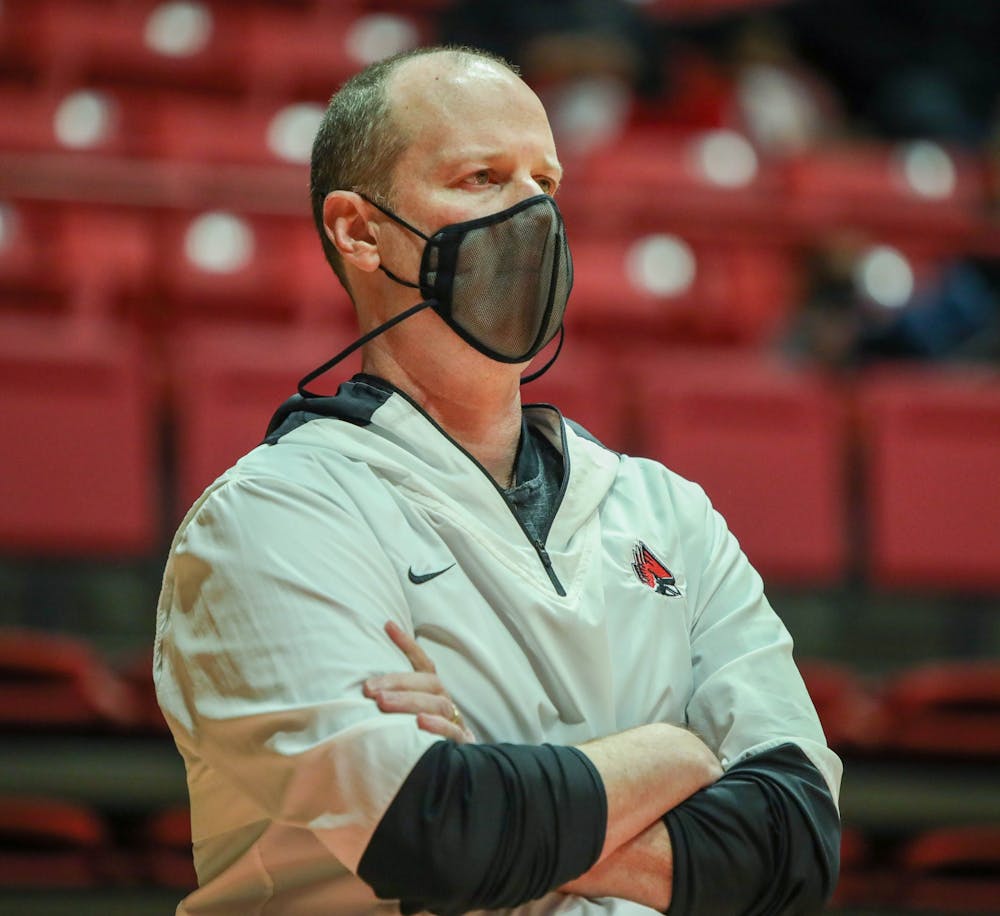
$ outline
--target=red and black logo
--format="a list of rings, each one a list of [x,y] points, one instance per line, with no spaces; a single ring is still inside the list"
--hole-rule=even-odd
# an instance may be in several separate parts
[[[649,549],[643,542],[637,541],[633,549],[633,558],[632,567],[639,580],[652,589],[658,594],[676,597],[681,594],[674,577],[669,570]]]

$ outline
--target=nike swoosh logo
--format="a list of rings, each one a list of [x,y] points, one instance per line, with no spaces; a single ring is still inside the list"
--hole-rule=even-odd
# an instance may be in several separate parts
[[[450,570],[456,564],[453,563],[442,569],[424,574],[415,574],[411,566],[408,571],[408,577],[410,582],[417,585],[425,583]]]

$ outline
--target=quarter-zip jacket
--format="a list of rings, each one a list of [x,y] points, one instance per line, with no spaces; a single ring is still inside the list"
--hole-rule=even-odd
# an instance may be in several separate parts
[[[158,609],[154,669],[158,697],[187,768],[198,889],[179,905],[178,913],[366,913],[381,905],[355,873],[374,832],[415,764],[439,738],[418,729],[412,716],[381,713],[362,693],[363,680],[375,673],[407,670],[408,662],[382,630],[389,619],[417,637],[480,742],[573,745],[652,721],[689,725],[728,767],[783,744],[796,744],[822,776],[835,804],[841,774],[793,662],[791,638],[764,598],[762,582],[700,488],[652,461],[619,455],[582,435],[550,406],[526,407],[524,416],[565,455],[563,495],[544,544],[531,541],[501,491],[483,469],[405,395],[358,376],[333,397],[291,401],[275,417],[267,440],[212,484],[187,514],[173,541]],[[517,912],[650,912],[623,899],[592,901],[551,894]],[[637,565],[643,547],[673,582],[662,590]]]

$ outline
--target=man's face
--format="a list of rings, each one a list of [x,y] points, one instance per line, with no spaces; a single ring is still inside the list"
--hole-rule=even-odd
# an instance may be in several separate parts
[[[393,77],[389,89],[397,126],[410,141],[396,164],[393,179],[395,212],[429,236],[445,225],[499,212],[530,196],[555,193],[562,175],[547,117],[538,98],[522,81],[504,69],[486,61],[461,62],[434,54],[402,64]],[[380,254],[394,272],[411,280],[417,277],[424,242],[395,223],[385,220],[380,227]]]

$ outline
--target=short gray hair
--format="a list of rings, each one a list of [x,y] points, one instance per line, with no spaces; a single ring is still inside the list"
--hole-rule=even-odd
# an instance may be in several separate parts
[[[313,143],[311,158],[310,193],[312,212],[326,258],[345,289],[352,295],[340,253],[326,235],[323,216],[324,199],[333,190],[348,190],[363,193],[384,205],[392,207],[394,167],[409,140],[393,118],[387,86],[390,77],[399,65],[410,59],[436,53],[449,53],[462,57],[488,60],[518,75],[518,69],[504,58],[479,49],[463,46],[431,46],[408,50],[376,62],[346,81],[330,100]]]

